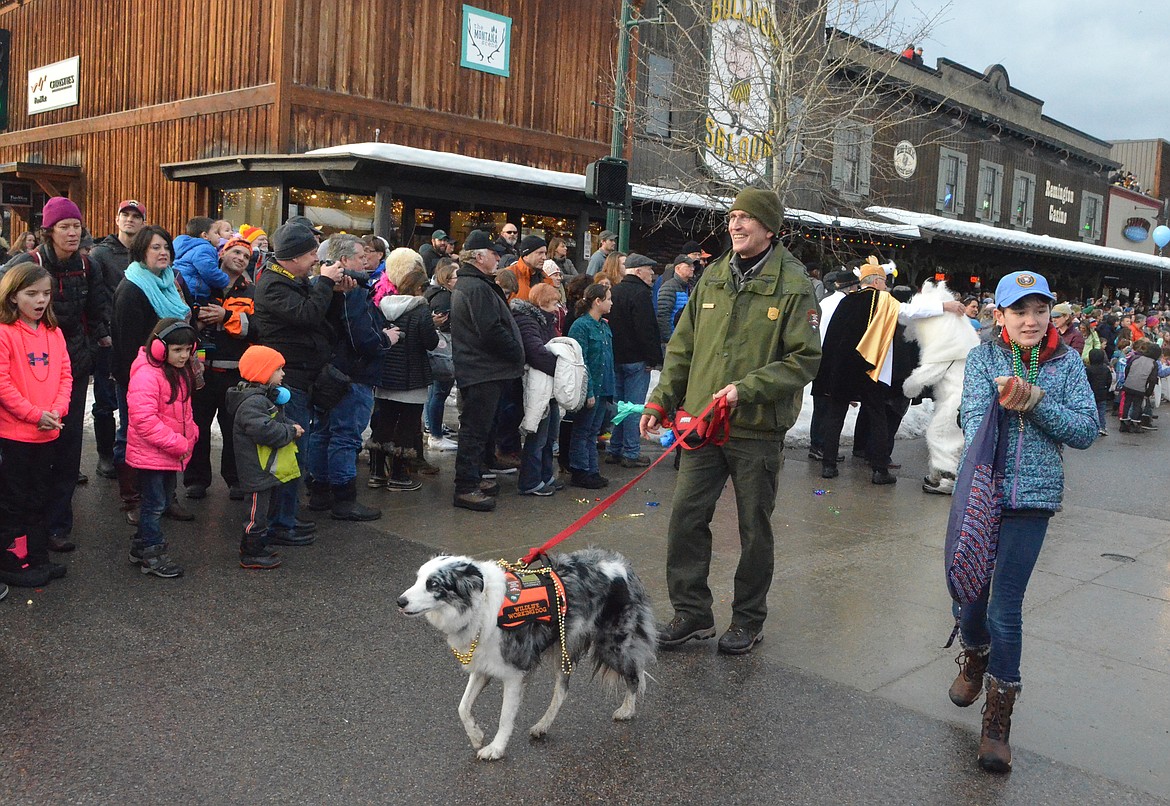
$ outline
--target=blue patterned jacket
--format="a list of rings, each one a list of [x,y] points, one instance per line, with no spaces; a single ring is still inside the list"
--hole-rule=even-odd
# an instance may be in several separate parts
[[[1080,355],[1061,344],[1049,359],[1040,363],[1037,384],[1045,390],[1045,395],[1033,410],[1024,414],[1009,412],[1004,426],[1009,430],[1005,484],[1005,509],[1039,509],[1056,511],[1061,508],[1064,486],[1062,450],[1064,444],[1084,450],[1094,442],[1099,427],[1095,402]],[[1013,375],[1011,350],[998,341],[974,347],[967,357],[960,417],[965,436],[964,458],[994,395],[998,394],[994,378]]]

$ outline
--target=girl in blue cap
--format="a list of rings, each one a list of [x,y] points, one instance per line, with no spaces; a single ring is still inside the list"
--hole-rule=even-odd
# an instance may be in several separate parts
[[[964,606],[958,614],[963,651],[957,660],[961,668],[948,694],[953,702],[963,708],[973,703],[987,684],[978,761],[983,770],[1009,772],[1012,761],[1009,740],[1012,710],[1021,685],[1022,602],[1045,536],[1050,518],[1061,506],[1064,484],[1061,450],[1064,444],[1083,450],[1091,445],[1098,433],[1097,410],[1080,355],[1066,347],[1049,318],[1054,297],[1044,276],[1022,270],[1005,276],[997,285],[995,320],[1003,331],[990,342],[974,347],[967,358],[960,415],[968,449],[995,395],[1007,415],[1002,427],[1008,429],[1003,508],[997,556],[991,581],[977,602]]]

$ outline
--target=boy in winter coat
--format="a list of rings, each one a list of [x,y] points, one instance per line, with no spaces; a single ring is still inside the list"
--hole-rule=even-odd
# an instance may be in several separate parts
[[[1147,396],[1152,395],[1158,380],[1158,363],[1146,353],[1150,343],[1145,340],[1139,340],[1134,346],[1134,350],[1128,359],[1125,370],[1123,385],[1123,399],[1119,431],[1126,433],[1139,433],[1145,430],[1153,430],[1149,420],[1143,421],[1143,410]]]
[[[290,394],[280,385],[284,377],[284,357],[271,347],[255,345],[245,351],[239,362],[241,384],[227,393],[227,407],[233,418],[234,445],[240,488],[251,495],[251,509],[240,547],[240,564],[243,568],[264,570],[279,567],[281,560],[271,548],[271,544],[299,546],[312,544],[312,525],[299,523],[291,533],[268,528],[268,523],[277,513],[281,497],[273,491],[299,477],[296,441],[305,433],[302,426],[289,420],[282,409]]]
[[[1088,365],[1085,371],[1097,405],[1099,422],[1099,436],[1107,436],[1106,415],[1108,397],[1113,380],[1111,372],[1106,362],[1105,352],[1101,349],[1092,349],[1087,353]]]

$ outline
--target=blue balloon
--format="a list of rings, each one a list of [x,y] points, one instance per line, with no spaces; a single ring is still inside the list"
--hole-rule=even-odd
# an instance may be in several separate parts
[[[1160,249],[1165,247],[1168,244],[1170,244],[1170,228],[1164,225],[1160,225],[1154,229],[1152,235],[1153,240]]]

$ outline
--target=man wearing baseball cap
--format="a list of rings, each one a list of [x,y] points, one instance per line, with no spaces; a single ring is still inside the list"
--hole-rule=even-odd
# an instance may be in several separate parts
[[[114,455],[115,439],[118,429],[114,416],[115,410],[119,411],[124,440],[127,415],[118,404],[115,385],[111,375],[111,345],[102,346],[99,341],[93,378],[94,400],[92,410],[95,438],[98,455],[97,474],[105,478],[116,478]],[[120,202],[116,208],[115,232],[102,240],[90,251],[89,260],[93,271],[102,279],[111,300],[130,262],[129,245],[145,224],[146,208],[139,200],[128,199]]]
[[[588,264],[586,272],[589,276],[594,276],[600,271],[609,255],[617,248],[617,236],[614,232],[607,230],[603,230],[599,236],[599,247],[592,255]]]
[[[428,277],[433,277],[435,268],[439,260],[450,253],[453,242],[445,231],[440,228],[433,232],[430,242],[425,244],[419,249],[419,253],[423,260],[425,269]]]

